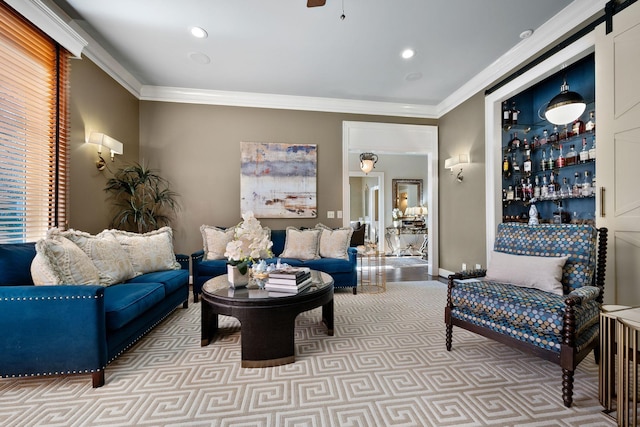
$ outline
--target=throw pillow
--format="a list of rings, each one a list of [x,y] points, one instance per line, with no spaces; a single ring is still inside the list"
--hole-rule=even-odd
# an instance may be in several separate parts
[[[133,266],[127,254],[114,236],[110,233],[106,233],[95,236],[88,233],[75,230],[58,231],[58,233],[62,236],[72,241],[87,254],[99,272],[101,284],[107,286],[123,282],[135,276]]]
[[[496,251],[493,251],[484,280],[504,283],[508,283],[523,287],[534,288],[559,295],[563,295],[563,289],[561,281],[563,268],[569,257],[545,257],[518,255],[514,255]]]
[[[52,269],[46,261],[43,254],[37,252],[36,255],[32,261],[30,269],[32,280],[35,286],[42,285],[57,285],[61,284]]]
[[[320,229],[312,229],[300,230],[294,227],[287,227],[286,230],[285,244],[283,252],[279,256],[283,258],[293,258],[303,260],[319,259],[319,247]]]
[[[320,256],[324,258],[336,258],[349,260],[348,249],[350,245],[352,235],[354,231],[352,227],[332,229],[322,224],[317,224],[316,228],[321,230],[319,249]]]
[[[170,227],[163,227],[157,230],[142,234],[135,233],[118,230],[109,230],[102,233],[112,233],[127,254],[132,264],[136,274],[143,274],[156,271],[181,269],[180,264],[176,261],[173,249],[172,235],[172,231]]]
[[[235,227],[231,227],[226,229],[205,225],[201,225],[200,230],[203,238],[204,260],[214,260],[227,259],[224,255],[228,243],[234,239]]]
[[[55,278],[51,284],[76,285],[100,285],[100,279],[98,270],[87,255],[76,245],[67,238],[60,236],[52,236],[52,237],[39,240],[36,244],[36,248],[37,254],[41,255],[42,261],[42,265],[37,265],[33,268],[37,272],[41,267],[46,270],[42,277],[38,277],[34,278],[34,283],[37,281],[42,284],[50,284],[51,278]]]

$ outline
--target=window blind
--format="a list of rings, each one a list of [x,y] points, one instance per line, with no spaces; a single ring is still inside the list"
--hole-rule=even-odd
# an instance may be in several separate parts
[[[0,242],[7,243],[34,241],[45,236],[48,228],[55,226],[65,228],[66,222],[68,183],[68,136],[69,132],[68,103],[69,56],[66,51],[3,2],[0,7]]]

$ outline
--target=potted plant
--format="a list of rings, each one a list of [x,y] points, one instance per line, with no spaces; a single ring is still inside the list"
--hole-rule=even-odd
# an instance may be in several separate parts
[[[248,284],[248,268],[249,264],[261,258],[269,258],[273,256],[271,250],[273,244],[270,238],[270,233],[262,227],[259,221],[254,216],[253,212],[247,212],[242,215],[243,221],[236,226],[233,240],[228,243],[224,254],[227,258],[228,262],[228,270],[229,282],[235,285],[236,287]]]
[[[137,163],[120,169],[108,180],[104,190],[109,194],[109,198],[113,201],[116,211],[110,225],[115,228],[142,233],[148,232],[170,224],[180,207],[177,201],[178,194],[170,189],[170,183],[155,171]]]

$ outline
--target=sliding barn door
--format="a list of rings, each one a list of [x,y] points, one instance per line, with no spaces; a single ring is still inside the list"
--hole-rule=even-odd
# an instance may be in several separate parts
[[[608,257],[605,286],[605,302],[640,306],[640,2],[636,2],[613,17],[613,31],[605,35],[605,23],[596,28],[596,110],[597,166],[596,225],[609,228]]]

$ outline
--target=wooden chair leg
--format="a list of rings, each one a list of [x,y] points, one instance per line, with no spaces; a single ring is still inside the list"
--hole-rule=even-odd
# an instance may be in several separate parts
[[[594,347],[593,352],[594,350],[594,355],[595,363],[599,365],[600,363],[600,348],[598,345]]]
[[[194,298],[194,303],[197,303],[199,301],[198,296],[198,295],[194,290],[193,294]]]
[[[188,300],[187,300],[183,302],[183,309],[188,309]]]
[[[354,286],[353,289],[353,295],[356,295],[357,293],[357,286]]]
[[[105,377],[104,370],[100,370],[100,371],[92,373],[92,382],[93,388],[97,388],[103,386],[105,383]]]
[[[562,377],[562,384],[563,400],[565,407],[569,408],[572,404],[574,376],[574,370],[562,369],[563,374]]]
[[[446,347],[447,351],[451,351],[452,345],[452,335],[453,325],[449,324],[447,324],[446,327]]]

